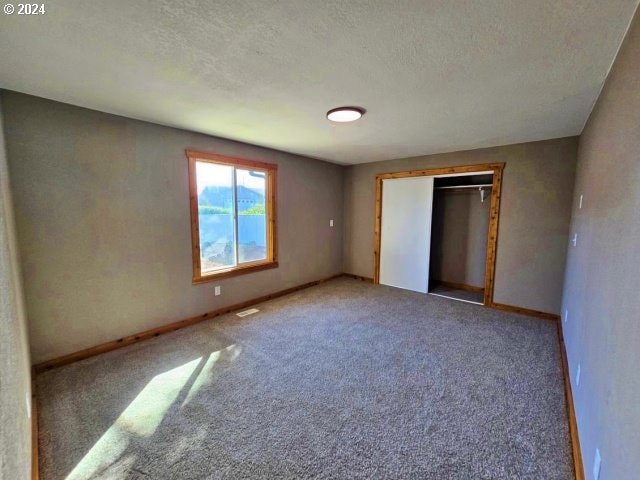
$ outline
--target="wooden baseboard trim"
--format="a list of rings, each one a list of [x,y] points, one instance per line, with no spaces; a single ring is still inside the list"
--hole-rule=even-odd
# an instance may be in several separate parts
[[[483,287],[479,287],[461,283],[452,282],[441,280],[431,280],[436,285],[440,285],[445,287],[474,292],[484,293],[485,289]]]
[[[124,337],[56,358],[39,363],[33,366],[36,374],[120,348],[192,325],[241,309],[320,284],[344,275],[340,273],[329,277],[279,291],[199,315]]]
[[[360,280],[369,283],[373,283],[373,279],[369,277],[366,277],[348,273],[342,273],[342,277],[347,277],[353,279]]]
[[[35,378],[35,371],[32,367],[31,372],[31,448],[31,480],[39,480],[39,441],[38,408],[37,394]]]
[[[489,306],[496,309],[507,311],[520,314],[539,318],[552,321],[558,321],[560,316],[556,314],[538,311],[521,307],[520,307],[492,302]]]
[[[566,406],[567,410],[567,414],[574,466],[575,480],[584,480],[585,478],[579,438],[577,422],[574,404],[566,351],[566,347],[563,336],[561,321],[557,320],[557,326],[558,340],[559,344],[563,374]]]

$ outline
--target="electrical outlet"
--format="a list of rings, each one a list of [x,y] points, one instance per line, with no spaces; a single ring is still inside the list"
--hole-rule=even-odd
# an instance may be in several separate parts
[[[577,369],[575,378],[575,382],[576,386],[579,386],[580,382],[581,371],[581,367],[580,363],[577,367]]]
[[[579,234],[575,233],[571,241],[573,246],[577,246],[577,243],[578,235]]]
[[[221,287],[219,286],[215,286],[214,293],[215,296],[219,296],[221,293]]]
[[[594,480],[599,480],[601,468],[601,457],[600,452],[598,448],[596,448],[592,470]]]
[[[583,203],[583,195],[580,195],[579,200],[579,209],[582,209]]]
[[[565,309],[564,322],[565,323],[567,323],[569,317],[569,313],[568,309]]]
[[[330,219],[329,226],[332,227],[334,226],[334,220],[332,219]]]

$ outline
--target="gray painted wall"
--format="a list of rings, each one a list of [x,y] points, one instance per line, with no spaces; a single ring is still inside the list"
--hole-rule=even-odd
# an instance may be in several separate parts
[[[488,198],[481,202],[480,195],[477,190],[458,191],[436,190],[434,196],[430,266],[430,279],[459,283],[483,288],[486,264],[486,256],[490,203]]]
[[[580,140],[571,232],[578,234],[577,246],[569,246],[563,305],[569,312],[568,321],[563,324],[586,476],[591,480],[595,449],[599,448],[602,458],[601,480],[638,478],[640,467],[640,299],[638,293],[638,281],[640,273],[640,17],[636,12],[636,17]],[[580,385],[575,384],[576,368],[581,365]],[[579,208],[579,196],[583,194],[583,206]]]
[[[560,313],[560,308],[576,161],[577,136],[545,141],[371,163],[351,166],[346,169],[344,207],[345,227],[344,260],[346,272],[369,277],[373,277],[373,246],[375,187],[375,175],[379,173],[438,167],[497,162],[505,162],[498,244],[494,301],[551,313]]]
[[[0,95],[0,268],[0,443],[0,479],[21,479],[25,480],[30,478],[31,437],[31,420],[30,416],[31,388],[30,365],[23,299],[15,234],[13,212],[6,157],[3,124],[2,96]]]
[[[98,112],[12,92],[5,92],[5,128],[20,245],[33,361],[38,362],[235,303],[342,272],[342,166]],[[278,228],[279,268],[198,285],[191,284],[192,271],[187,164],[184,152],[186,147],[278,163]],[[222,285],[222,295],[214,298],[214,285]],[[329,219],[335,219],[335,228],[329,228]]]

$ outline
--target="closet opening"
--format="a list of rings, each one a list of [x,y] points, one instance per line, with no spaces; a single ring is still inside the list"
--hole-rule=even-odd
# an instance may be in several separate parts
[[[376,174],[376,190],[374,240],[374,283],[447,297],[457,300],[493,306],[493,297],[502,175],[505,163],[495,163]]]
[[[484,304],[487,246],[490,217],[491,193],[493,185],[493,174],[486,174],[440,177],[434,179],[430,252],[428,293],[457,300],[480,304]]]

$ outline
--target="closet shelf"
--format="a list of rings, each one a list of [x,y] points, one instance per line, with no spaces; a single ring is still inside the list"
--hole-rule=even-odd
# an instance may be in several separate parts
[[[492,185],[493,184],[482,184],[478,185],[470,185],[448,186],[444,186],[436,187],[433,189],[437,190],[441,190],[468,189],[491,189]]]

